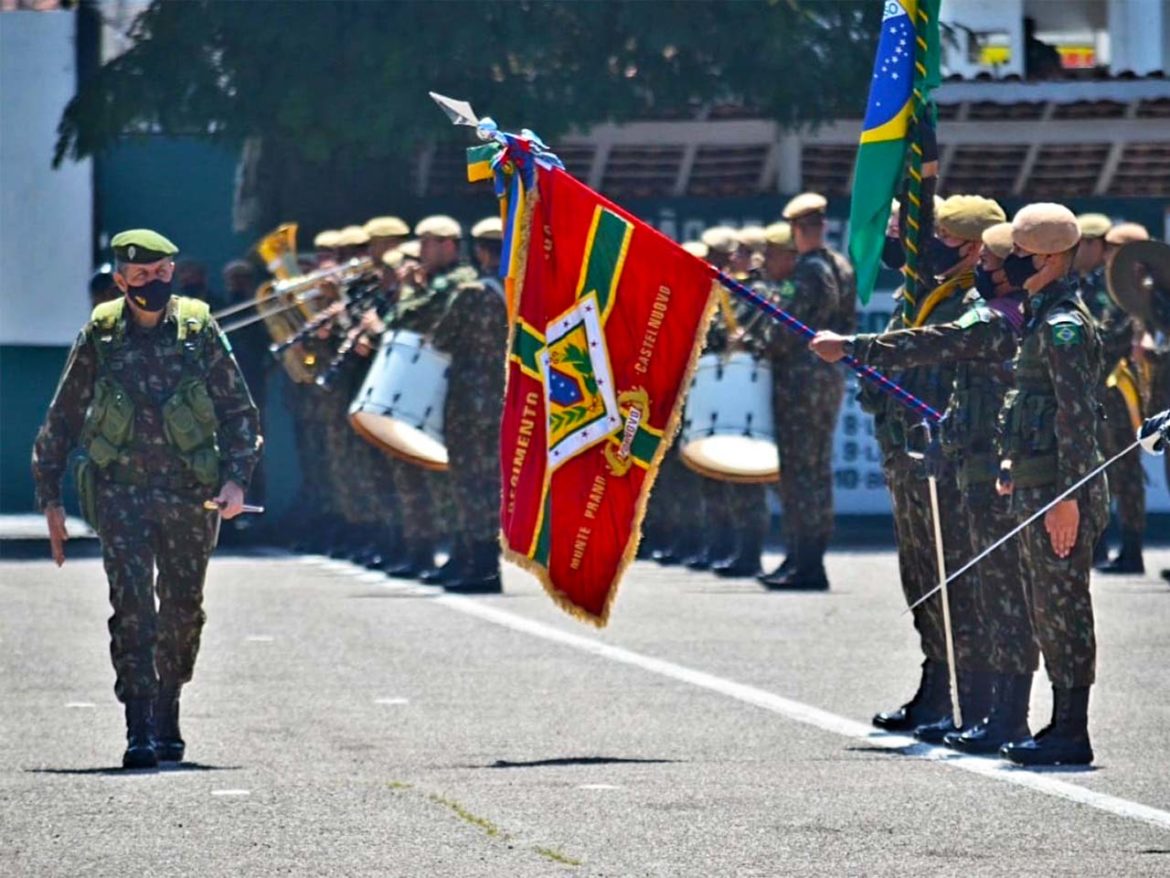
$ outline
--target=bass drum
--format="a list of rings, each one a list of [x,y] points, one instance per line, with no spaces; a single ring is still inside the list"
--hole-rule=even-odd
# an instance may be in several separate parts
[[[445,441],[443,415],[451,357],[437,351],[422,335],[400,329],[384,340],[349,411],[349,420],[354,429],[371,444],[409,463],[434,471],[447,471],[448,457]]]
[[[729,355],[707,354],[699,359],[685,407],[683,425],[679,437],[680,455],[685,465],[701,475],[718,480],[737,483],[767,483],[779,480],[779,456],[775,439],[772,403],[772,378],[770,366],[739,350]]]

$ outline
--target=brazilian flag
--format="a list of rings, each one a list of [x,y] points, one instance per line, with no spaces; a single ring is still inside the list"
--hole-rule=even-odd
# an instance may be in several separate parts
[[[910,122],[917,109],[925,107],[930,93],[939,83],[939,37],[938,16],[940,0],[886,0],[865,118],[856,161],[850,215],[849,253],[856,270],[859,297],[868,303],[880,266],[880,258],[892,200],[897,194],[906,162]]]

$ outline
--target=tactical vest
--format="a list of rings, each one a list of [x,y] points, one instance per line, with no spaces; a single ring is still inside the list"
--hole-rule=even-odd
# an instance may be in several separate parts
[[[185,369],[196,373],[182,379],[172,395],[160,406],[161,420],[168,442],[199,483],[209,487],[217,486],[219,478],[218,422],[212,398],[207,388],[202,339],[211,322],[208,304],[192,298],[176,297],[176,331],[175,344],[182,347]],[[89,460],[105,472],[113,464],[126,464],[132,443],[136,404],[131,395],[111,374],[110,365],[125,342],[124,298],[96,306],[87,329],[96,346],[98,372],[93,395],[81,433],[81,443]]]
[[[1015,363],[1015,388],[1007,393],[999,421],[999,429],[1003,438],[1003,457],[1012,460],[1012,479],[1017,487],[1037,487],[1056,483],[1058,474],[1056,419],[1058,407],[1054,386],[1045,355],[1044,330],[1053,314],[1075,312],[1080,315],[1088,354],[1098,373],[1101,365],[1100,343],[1092,316],[1087,307],[1070,288],[1054,294],[1051,301],[1042,302],[1032,316],[1019,347]],[[1098,379],[1082,390],[1087,394],[1096,394]],[[1096,424],[1085,424],[1083,429],[1094,430]]]

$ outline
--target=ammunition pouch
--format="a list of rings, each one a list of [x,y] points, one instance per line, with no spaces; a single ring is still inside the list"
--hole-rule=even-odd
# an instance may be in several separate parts
[[[122,450],[129,445],[133,432],[135,406],[129,395],[116,382],[104,377],[96,382],[94,394],[83,433],[83,445],[91,462],[99,467],[104,468],[118,459]]]
[[[73,470],[74,480],[78,495],[81,514],[83,518],[93,530],[98,531],[97,492],[97,466],[87,454],[82,453],[76,456],[73,461]]]
[[[1054,484],[1057,480],[1058,473],[1057,458],[1055,454],[1049,454],[1015,461],[1012,468],[1012,479],[1015,486],[1022,488],[1041,487]]]
[[[219,479],[219,455],[216,440],[217,420],[213,402],[204,382],[198,378],[192,377],[181,382],[175,393],[162,407],[162,423],[168,440],[202,485],[215,486]]]

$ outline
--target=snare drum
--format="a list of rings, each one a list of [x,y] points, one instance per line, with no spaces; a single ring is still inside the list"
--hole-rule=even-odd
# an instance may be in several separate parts
[[[444,404],[447,388],[450,357],[438,351],[421,334],[399,329],[384,340],[362,386],[349,408],[349,421],[356,431],[375,446],[403,460],[430,470],[445,471],[449,465],[444,436]]]
[[[777,481],[779,477],[779,457],[775,439],[772,402],[772,376],[769,364],[757,360],[746,352],[738,351],[728,355],[706,354],[699,359],[687,400],[679,440],[681,458],[689,468],[700,474],[717,480],[741,483],[760,483]]]

